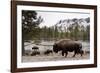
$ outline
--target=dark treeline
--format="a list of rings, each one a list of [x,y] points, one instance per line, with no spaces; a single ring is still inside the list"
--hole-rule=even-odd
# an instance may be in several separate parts
[[[24,11],[23,9],[22,14],[22,25],[23,23],[22,30],[24,40],[55,40],[63,38],[62,39],[64,38],[76,40],[81,40],[86,41],[84,40],[89,40],[90,27],[89,22],[90,24],[90,18],[88,17],[89,18],[79,19],[75,18],[71,19],[61,20],[59,21],[54,25],[50,27],[44,26],[40,28],[39,26],[41,22],[42,24],[43,18],[41,16],[37,17],[37,12],[35,11],[28,11],[30,10],[26,11],[26,10]],[[86,25],[83,25],[85,24],[86,22]],[[84,23],[84,24],[80,24],[83,23]]]
[[[41,30],[36,33],[39,33],[36,38],[34,35],[33,39],[37,38],[36,39],[44,40],[48,40],[52,41],[53,40],[66,39],[78,40],[89,41],[89,35],[90,29],[89,31],[90,27],[88,24],[86,27],[82,26],[81,27],[75,24],[75,26],[73,25],[69,25],[71,26],[66,29],[62,30],[58,27],[57,26],[49,27],[44,26],[44,27],[38,29]]]

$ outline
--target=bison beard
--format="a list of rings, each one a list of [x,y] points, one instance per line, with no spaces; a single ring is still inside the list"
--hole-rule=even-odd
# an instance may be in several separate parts
[[[64,39],[64,40],[57,41],[53,46],[53,50],[55,53],[59,53],[57,52],[62,51],[62,56],[64,56],[64,53],[66,58],[68,54],[68,52],[73,52],[74,50],[74,55],[73,56],[74,58],[76,54],[80,54],[82,56],[83,55],[82,44],[75,41],[69,40]]]

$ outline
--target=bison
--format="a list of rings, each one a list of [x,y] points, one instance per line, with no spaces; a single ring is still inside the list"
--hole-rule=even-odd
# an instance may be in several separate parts
[[[46,55],[50,55],[48,54],[53,53],[53,51],[48,49],[43,53]]]
[[[58,42],[54,43],[53,47],[53,51],[56,53],[59,53],[57,52],[62,51],[62,56],[66,55],[64,56],[67,57],[68,52],[74,52],[73,58],[74,57],[75,57],[76,54],[80,54],[82,56],[83,55],[82,44],[76,41],[64,39],[63,40],[57,41]]]
[[[33,51],[31,55],[32,56],[40,55],[40,52],[38,51]]]

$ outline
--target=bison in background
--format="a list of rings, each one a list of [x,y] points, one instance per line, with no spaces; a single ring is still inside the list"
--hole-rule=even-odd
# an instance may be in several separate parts
[[[40,55],[40,52],[38,51],[33,51],[31,55],[32,56]]]
[[[59,53],[57,52],[62,51],[62,56],[66,55],[64,56],[67,57],[68,52],[74,52],[73,58],[74,57],[75,57],[76,54],[80,54],[82,56],[83,55],[82,44],[77,41],[75,41],[67,39],[62,39],[64,40],[57,41],[53,46],[53,50],[55,53]]]
[[[49,55],[51,53],[52,55],[53,51],[48,49],[44,52],[45,55]]]
[[[39,47],[35,46],[34,47],[33,45],[32,50],[31,56],[41,55],[40,54]]]

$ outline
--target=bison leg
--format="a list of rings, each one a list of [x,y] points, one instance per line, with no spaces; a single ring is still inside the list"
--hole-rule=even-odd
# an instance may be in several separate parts
[[[62,56],[64,56],[64,51],[62,51]]]
[[[75,57],[75,56],[77,53],[75,50],[73,57]]]
[[[82,56],[84,52],[83,51],[82,49],[80,52],[81,56]]]
[[[62,56],[64,56],[64,53],[66,58],[68,53],[69,52],[65,51],[67,52],[63,51],[62,52]]]
[[[65,57],[67,57],[68,53],[67,51]]]

